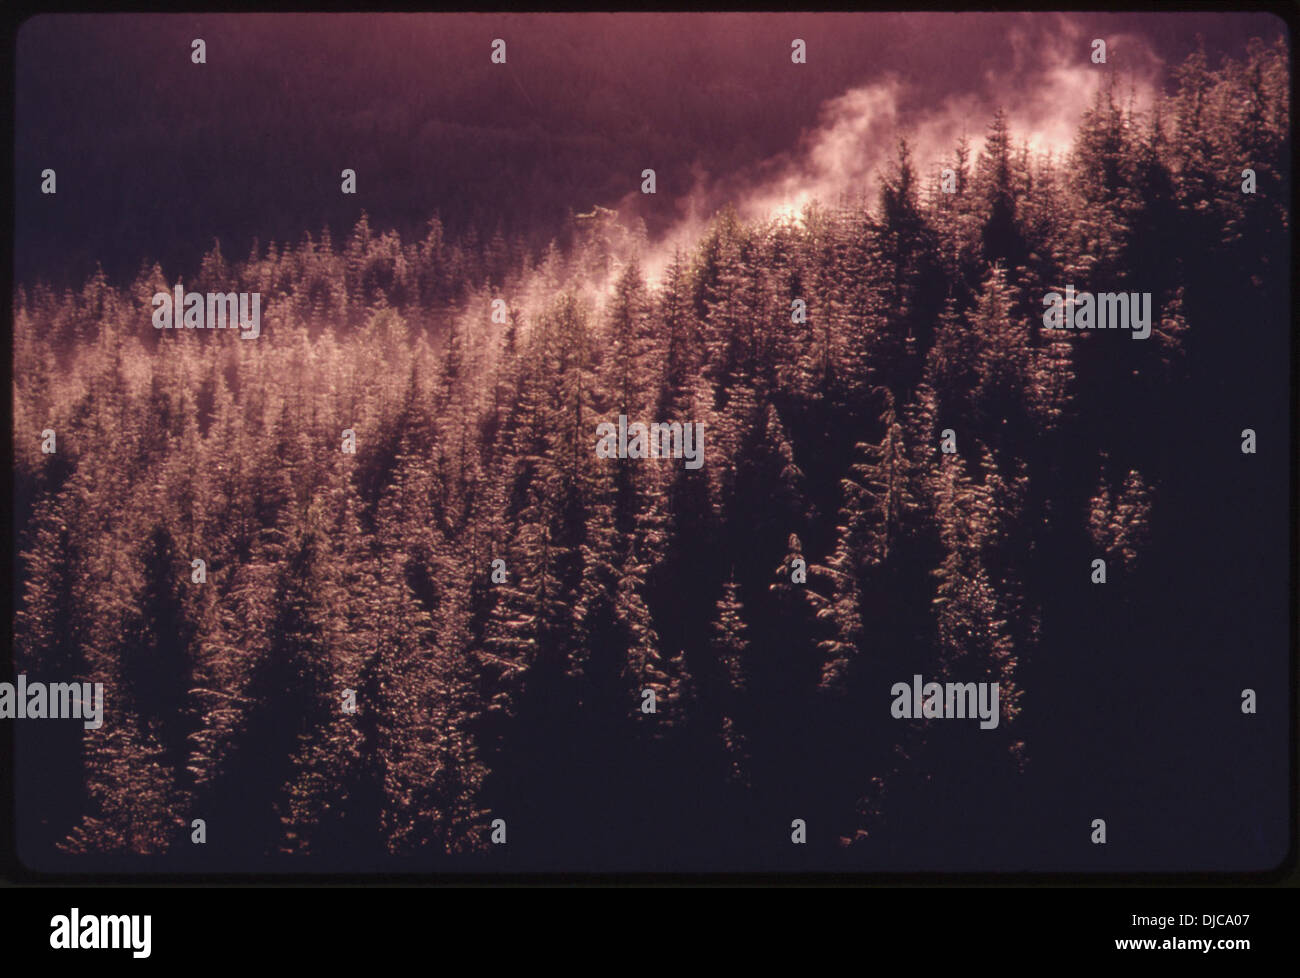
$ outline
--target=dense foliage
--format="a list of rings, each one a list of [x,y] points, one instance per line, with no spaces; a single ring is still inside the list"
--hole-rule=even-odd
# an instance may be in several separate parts
[[[1194,55],[1151,114],[1104,90],[1081,121],[1069,159],[1034,158],[998,114],[979,153],[955,148],[956,193],[944,194],[902,143],[877,196],[810,207],[799,219],[746,222],[722,212],[694,248],[659,263],[644,236],[601,209],[574,220],[572,248],[531,255],[507,240],[449,241],[436,220],[418,242],[374,231],[364,217],[340,248],[326,235],[230,261],[215,247],[186,290],[262,293],[263,336],[151,328],[151,296],[174,286],[155,265],[122,290],[97,275],[75,294],[26,287],[15,298],[14,403],[17,652],[32,678],[84,677],[107,685],[105,727],[51,726],[18,742],[40,827],[27,830],[38,852],[191,856],[190,820],[204,818],[218,865],[280,853],[366,867],[390,855],[438,860],[490,856],[489,821],[502,816],[532,864],[617,868],[725,867],[760,845],[779,848],[795,815],[817,825],[816,845],[853,847],[908,804],[914,774],[952,752],[987,778],[1011,784],[1032,761],[1053,688],[1052,645],[1086,614],[1072,597],[1100,555],[1114,577],[1156,573],[1178,559],[1170,534],[1199,434],[1170,420],[1205,416],[1195,371],[1245,369],[1242,330],[1285,329],[1290,141],[1286,49],[1259,46],[1215,71]],[[1002,721],[992,732],[893,719],[888,688],[913,676],[1001,683]],[[1069,283],[1082,290],[1151,292],[1155,313],[1149,340],[1113,332],[1043,332],[1042,296]],[[618,418],[705,422],[705,466],[597,459],[595,425]],[[40,432],[57,432],[57,453],[42,455]],[[1258,193],[1241,193],[1245,166],[1256,170]],[[191,583],[192,559],[206,561],[206,584]],[[641,712],[644,689],[657,691],[657,713]],[[791,322],[792,300],[807,302],[806,323]],[[495,298],[507,300],[507,322],[491,321]],[[343,690],[356,690],[357,713],[342,711]],[[341,450],[343,430],[356,431],[356,454]],[[492,582],[492,560],[505,560],[506,582]],[[939,451],[947,427],[959,451]]]

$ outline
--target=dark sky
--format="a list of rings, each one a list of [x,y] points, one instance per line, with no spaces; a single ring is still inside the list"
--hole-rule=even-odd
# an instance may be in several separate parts
[[[16,278],[78,284],[99,260],[114,279],[130,278],[144,258],[161,260],[168,275],[187,272],[218,237],[228,257],[244,257],[253,239],[298,241],[305,230],[346,233],[364,207],[376,227],[417,234],[435,210],[456,231],[474,225],[486,237],[499,225],[546,241],[568,213],[600,204],[637,209],[655,235],[758,185],[784,194],[803,185],[809,164],[818,190],[860,177],[891,129],[927,119],[945,146],[957,122],[978,135],[996,103],[1012,103],[1014,118],[1032,126],[1075,105],[1060,95],[1085,76],[1089,37],[1110,38],[1110,68],[1141,84],[1159,84],[1202,35],[1213,63],[1255,35],[1271,39],[1286,29],[1280,20],[1263,14],[802,14],[336,15],[45,15],[24,23],[17,43]],[[657,169],[658,195],[632,198],[644,167]],[[343,197],[338,174],[346,166],[358,171],[359,194]],[[489,63],[489,44],[498,36],[509,44],[506,66]],[[808,64],[792,65],[789,45],[795,36],[808,42]],[[57,170],[57,196],[39,194],[40,170]],[[190,63],[190,41],[207,41],[207,64]],[[869,126],[843,116],[876,112]]]

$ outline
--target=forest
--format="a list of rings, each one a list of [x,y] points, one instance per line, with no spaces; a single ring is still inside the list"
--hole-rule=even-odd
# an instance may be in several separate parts
[[[1035,155],[1000,111],[942,160],[918,160],[903,137],[876,188],[761,221],[723,209],[693,244],[666,252],[610,209],[575,214],[541,253],[501,233],[452,237],[435,216],[417,241],[359,220],[343,241],[320,230],[231,259],[215,244],[196,271],[145,264],[130,284],[97,274],[76,291],[23,282],[13,299],[14,633],[17,666],[34,680],[103,682],[104,727],[46,722],[17,731],[21,847],[27,863],[191,869],[714,869],[869,866],[874,843],[929,845],[958,785],[1040,816],[1052,803],[1025,801],[1037,775],[1056,799],[1074,782],[1055,767],[1094,705],[1071,694],[1105,672],[1087,650],[1125,622],[1173,620],[1198,597],[1187,554],[1228,561],[1251,545],[1229,532],[1184,536],[1203,516],[1186,488],[1236,476],[1207,474],[1207,458],[1240,459],[1240,430],[1269,411],[1254,338],[1289,333],[1290,54],[1280,41],[1214,67],[1192,53],[1150,110],[1103,85],[1081,118],[1069,156]],[[1001,715],[995,728],[891,717],[891,686],[919,674],[939,682],[997,682]],[[152,327],[152,297],[180,285],[201,292],[261,293],[262,335]],[[1151,334],[1042,329],[1043,296],[1065,289],[1151,294]],[[705,424],[705,463],[597,457],[597,426],[620,418]],[[811,858],[789,844],[793,818],[807,820]],[[1089,582],[1093,559],[1106,560],[1106,588]],[[994,817],[969,806],[972,838]],[[492,844],[493,819],[509,827],[506,846]],[[955,193],[941,191],[941,169],[956,173]]]

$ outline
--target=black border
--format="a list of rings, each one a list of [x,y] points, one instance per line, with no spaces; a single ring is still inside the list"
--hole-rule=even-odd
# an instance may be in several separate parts
[[[1300,889],[1297,841],[1300,837],[1300,769],[1297,764],[1300,718],[1297,708],[1300,607],[1300,401],[1297,390],[1296,318],[1293,311],[1290,350],[1291,435],[1290,442],[1290,745],[1290,836],[1287,854],[1275,869],[1253,872],[1123,873],[1109,872],[894,872],[564,873],[513,873],[488,869],[474,873],[176,873],[156,872],[54,873],[31,870],[19,863],[16,849],[13,736],[10,724],[0,724],[0,888],[65,886],[232,887],[373,887],[543,885],[644,885],[945,886],[962,888],[991,886],[1156,887],[1175,885],[1183,887],[1281,886]],[[0,102],[0,126],[6,139],[0,158],[0,178],[5,189],[0,216],[8,229],[0,238],[0,282],[11,308],[14,289],[14,176],[16,65],[17,36],[24,22],[42,14],[173,13],[268,13],[264,7],[239,0],[226,0],[214,5],[177,4],[155,1],[141,4],[56,7],[27,1],[6,5],[0,40],[10,91]],[[959,6],[924,0],[903,9],[934,12],[1263,13],[1276,15],[1286,25],[1292,54],[1290,108],[1293,139],[1295,134],[1297,85],[1294,43],[1300,0],[1259,0],[1227,4],[1214,0],[1132,4],[1114,0],[1099,3],[1051,2]],[[3,367],[3,440],[8,466],[4,482],[5,502],[0,514],[4,538],[4,564],[0,568],[0,606],[7,624],[4,634],[7,652],[0,662],[0,679],[13,679],[13,592],[9,577],[14,557],[12,403],[13,335],[11,318]],[[275,13],[505,13],[594,12],[592,8],[563,5],[468,9],[406,7],[358,8],[350,3],[277,3]],[[808,12],[898,12],[901,5],[875,2],[823,4]],[[707,12],[791,11],[795,5],[769,2],[733,5],[710,3]],[[1288,291],[1294,311],[1296,261],[1296,181],[1293,173],[1291,211],[1292,274]],[[651,10],[670,12],[706,12],[685,3],[676,8],[657,5]]]

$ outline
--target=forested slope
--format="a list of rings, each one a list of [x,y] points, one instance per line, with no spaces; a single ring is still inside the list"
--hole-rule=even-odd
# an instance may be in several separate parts
[[[1117,92],[1102,92],[1082,120],[1069,159],[1034,157],[998,114],[978,154],[963,145],[937,167],[918,166],[903,142],[876,195],[817,204],[796,220],[743,221],[729,210],[650,280],[653,245],[600,210],[569,228],[572,246],[535,255],[498,235],[486,244],[447,240],[436,218],[419,242],[374,230],[364,217],[341,246],[325,235],[231,260],[214,249],[185,289],[262,293],[263,334],[152,329],[150,299],[178,275],[151,265],[120,290],[99,275],[76,294],[22,287],[14,310],[15,590],[17,663],[34,677],[79,677],[107,684],[104,728],[57,725],[19,737],[25,852],[164,856],[160,865],[246,867],[280,853],[288,866],[503,865],[489,841],[491,819],[506,818],[519,865],[620,869],[721,868],[786,864],[790,819],[806,818],[828,859],[933,809],[924,772],[963,769],[990,791],[1012,793],[1042,757],[1067,757],[1073,686],[1086,680],[1070,644],[1122,627],[1127,605],[1180,574],[1189,546],[1179,541],[1212,434],[1226,459],[1267,392],[1251,383],[1251,331],[1288,329],[1290,145],[1286,50],[1259,47],[1216,70],[1192,56],[1156,112],[1139,113]],[[913,677],[1000,683],[1002,716],[996,729],[894,720],[887,690]],[[1119,331],[1044,331],[1043,295],[1064,289],[1150,292],[1155,312],[1148,340]],[[618,418],[705,423],[705,464],[597,459],[595,426]],[[1107,611],[1081,600],[1095,557],[1108,561]],[[207,846],[189,845],[194,818],[208,824]],[[956,193],[941,192],[940,167],[956,171]],[[1213,400],[1217,384],[1231,384],[1231,411]],[[1225,556],[1236,544],[1228,535],[1203,552]],[[1256,171],[1257,193],[1242,193],[1243,168]],[[57,452],[41,453],[43,430],[57,433]],[[643,690],[656,690],[657,712],[642,712]],[[206,583],[192,582],[192,560],[205,560]],[[356,690],[356,714],[341,709],[344,689]]]

